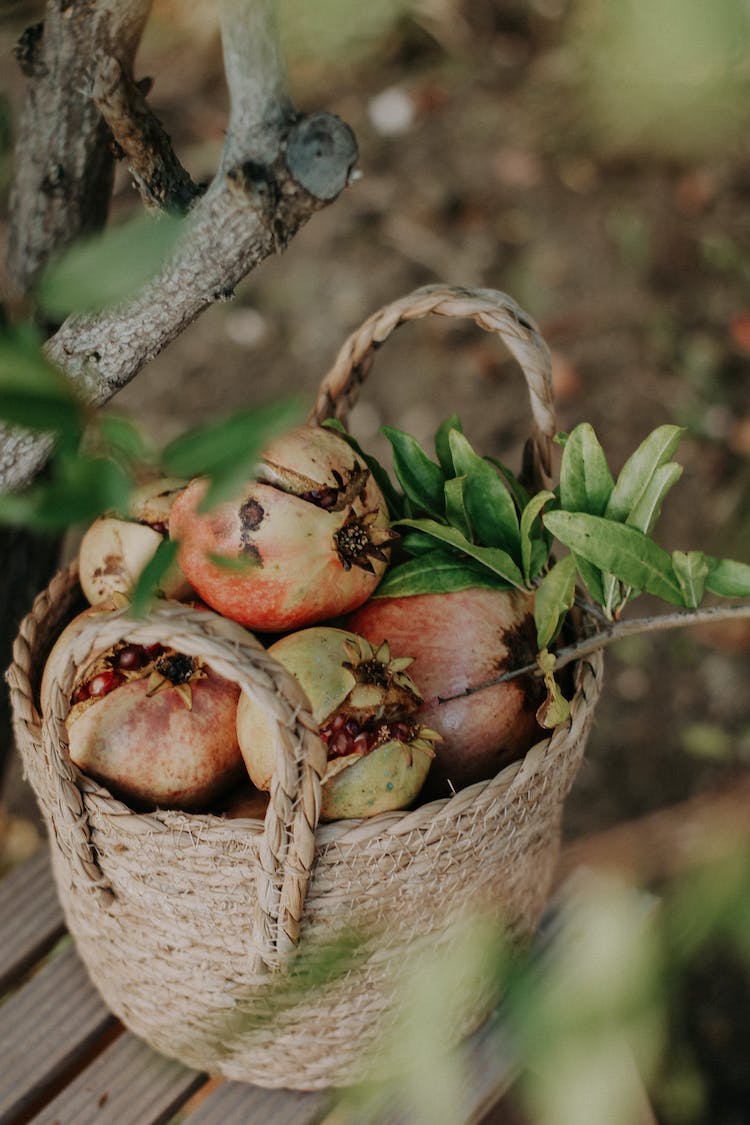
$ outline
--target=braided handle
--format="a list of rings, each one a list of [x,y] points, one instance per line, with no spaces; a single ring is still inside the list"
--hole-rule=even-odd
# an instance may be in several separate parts
[[[311,417],[320,424],[328,418],[335,417],[345,423],[350,409],[357,401],[360,387],[370,372],[376,349],[403,323],[431,315],[472,318],[482,330],[499,335],[520,366],[527,384],[535,427],[531,440],[531,454],[535,466],[549,476],[551,468],[551,443],[556,431],[552,392],[550,353],[533,320],[507,294],[491,289],[432,285],[418,289],[401,299],[381,308],[345,341],[333,365],[322,381]]]
[[[253,972],[279,970],[298,939],[303,906],[314,858],[316,828],[320,809],[320,779],[326,768],[326,752],[305,696],[296,680],[243,627],[214,613],[171,603],[155,607],[145,621],[129,619],[125,610],[94,612],[68,634],[69,642],[53,654],[46,667],[42,691],[42,737],[49,778],[57,798],[52,816],[58,841],[77,870],[106,904],[114,897],[97,865],[83,792],[97,787],[70,762],[65,722],[77,670],[89,662],[92,652],[105,650],[121,640],[141,644],[167,644],[178,651],[205,661],[218,674],[237,683],[262,705],[277,723],[276,764],[259,852]]]

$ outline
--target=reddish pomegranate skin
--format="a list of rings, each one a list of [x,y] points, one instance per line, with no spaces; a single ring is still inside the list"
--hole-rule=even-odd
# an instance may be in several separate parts
[[[385,570],[388,556],[382,552],[391,537],[384,498],[369,472],[359,464],[353,451],[334,433],[314,427],[302,427],[269,445],[259,471],[266,478],[249,482],[234,499],[205,514],[197,511],[206,489],[205,481],[194,480],[172,505],[169,534],[180,543],[178,562],[197,592],[212,608],[249,628],[264,632],[288,632],[346,613],[361,605],[375,588]],[[210,556],[220,556],[239,565],[218,565]]]
[[[236,709],[240,688],[207,669],[207,675],[192,684],[192,710],[188,709],[176,691],[169,688],[147,697],[148,677],[132,680],[117,687],[78,713],[74,709],[68,720],[71,759],[84,772],[109,788],[116,796],[140,808],[162,807],[198,811],[208,809],[216,798],[241,778],[245,771],[236,736]]]
[[[401,598],[373,598],[347,619],[346,627],[366,637],[374,646],[387,639],[395,651],[407,652],[415,658],[409,670],[424,699],[416,719],[444,737],[429,777],[424,796],[439,796],[493,776],[506,764],[524,754],[544,734],[534,715],[545,694],[536,679],[527,677],[489,688],[470,696],[442,703],[438,701],[498,676],[510,668],[533,662],[537,650],[532,597],[520,591],[497,591],[475,588],[452,593],[415,595]]]

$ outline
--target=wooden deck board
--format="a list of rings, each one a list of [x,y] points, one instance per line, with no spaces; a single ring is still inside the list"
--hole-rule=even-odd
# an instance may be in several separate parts
[[[313,1125],[322,1120],[333,1098],[330,1092],[309,1092],[279,1089],[265,1089],[236,1082],[225,1082],[219,1086],[187,1117],[185,1125],[227,1125],[231,1123],[256,1123],[266,1125]]]
[[[0,1125],[13,1122],[17,1116],[34,1104],[55,1081],[59,1079],[78,1057],[85,1055],[103,1032],[115,1022],[91,984],[79,959],[71,947],[42,968],[24,987],[9,997],[0,1009]]]
[[[133,1125],[160,1125],[169,1121],[174,1114],[205,1081],[205,1076],[160,1055],[130,1033],[124,1032],[33,1119],[34,1125]]]
[[[0,881],[0,994],[6,989],[51,948],[64,931],[64,922],[52,876],[48,854],[45,848]]]

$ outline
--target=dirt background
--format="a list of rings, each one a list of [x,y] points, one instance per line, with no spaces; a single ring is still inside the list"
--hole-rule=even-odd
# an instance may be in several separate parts
[[[588,420],[594,425],[615,472],[651,427],[671,421],[687,427],[680,453],[685,475],[666,505],[657,535],[662,545],[750,559],[750,147],[741,109],[724,87],[715,117],[706,110],[713,87],[693,106],[687,84],[670,111],[649,113],[649,89],[638,86],[639,65],[661,46],[651,41],[625,61],[600,49],[611,33],[606,4],[436,0],[405,14],[398,3],[384,4],[369,39],[348,34],[335,11],[324,32],[297,21],[289,56],[293,96],[303,111],[327,108],[348,120],[360,141],[362,178],[332,206],[312,219],[283,255],[265,264],[239,287],[234,301],[213,307],[120,395],[115,407],[138,418],[158,441],[206,418],[293,392],[308,402],[346,335],[375,309],[421,285],[438,281],[507,290],[537,319],[553,352],[560,429]],[[570,839],[732,784],[750,762],[750,630],[727,627],[630,640],[607,654],[606,686],[583,768],[568,802],[565,831]],[[374,377],[352,419],[355,434],[375,453],[386,453],[379,426],[393,423],[427,442],[442,418],[455,409],[477,449],[515,464],[530,421],[522,379],[500,344],[470,324],[432,320],[402,329],[378,355]],[[195,179],[210,177],[222,139],[227,106],[218,41],[209,16],[160,3],[140,56],[139,73],[155,76],[151,100]],[[721,963],[697,978],[696,994],[712,993],[708,1053],[713,1059],[708,1116],[666,1118],[728,1124],[750,1120],[743,1068],[730,1068],[731,1048],[747,1010],[747,974],[738,979]],[[5,792],[5,815],[13,818],[21,848],[33,840],[27,792],[16,777]],[[597,93],[634,85],[633,102],[613,111]],[[123,170],[114,203],[117,215],[133,207],[134,193]],[[13,76],[5,92],[12,111],[22,86]],[[0,45],[5,59],[13,28],[4,25]],[[669,44],[677,25],[661,28]]]

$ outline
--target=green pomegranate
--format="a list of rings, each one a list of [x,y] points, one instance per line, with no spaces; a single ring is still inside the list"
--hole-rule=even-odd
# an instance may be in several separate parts
[[[306,693],[328,753],[328,767],[323,780],[321,820],[367,817],[408,806],[416,799],[427,777],[439,735],[414,720],[422,698],[414,682],[404,673],[412,660],[405,656],[392,658],[387,642],[375,650],[363,638],[341,629],[318,626],[287,635],[270,647],[269,653],[295,676]],[[251,778],[258,789],[269,790],[274,768],[275,750],[274,724],[264,708],[243,692],[237,709],[237,738]]]

